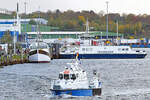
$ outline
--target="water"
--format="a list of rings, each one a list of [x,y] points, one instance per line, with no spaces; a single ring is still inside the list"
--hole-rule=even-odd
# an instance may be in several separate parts
[[[69,100],[150,100],[150,55],[148,55],[147,55],[145,59],[104,59],[80,60],[83,65],[89,76],[89,78],[92,74],[92,70],[95,69],[99,71],[100,73],[102,84],[102,95],[99,99],[99,97],[90,97],[70,98],[66,99]],[[19,65],[8,66],[2,69],[0,69],[0,100],[51,100],[50,84],[50,80],[54,78],[57,78],[58,73],[63,70],[66,63],[71,62],[71,60],[54,60],[49,64],[17,64]],[[55,100],[59,99],[63,100],[67,98],[55,98]],[[150,54],[150,49],[146,49],[146,50]]]

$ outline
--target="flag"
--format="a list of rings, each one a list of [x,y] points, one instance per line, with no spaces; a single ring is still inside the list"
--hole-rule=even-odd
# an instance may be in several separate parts
[[[80,60],[79,57],[79,53],[77,51],[76,58],[76,59]]]

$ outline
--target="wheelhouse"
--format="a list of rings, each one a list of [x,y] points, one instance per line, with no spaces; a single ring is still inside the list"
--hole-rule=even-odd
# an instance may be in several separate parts
[[[65,79],[63,80],[76,80],[77,76],[77,74],[73,73],[60,73],[59,75],[59,79],[61,80]]]

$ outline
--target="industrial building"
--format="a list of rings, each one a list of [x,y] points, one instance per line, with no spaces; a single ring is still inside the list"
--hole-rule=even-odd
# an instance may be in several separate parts
[[[31,32],[35,32],[36,30],[36,25],[31,25],[28,23],[32,20],[34,20],[36,22],[41,22],[41,24],[47,24],[48,21],[42,18],[39,19],[36,18],[32,19],[19,19],[19,23],[17,24],[18,19],[0,19],[0,37],[2,37],[6,31],[9,31],[11,34],[12,36],[14,32],[15,34],[16,32],[16,35],[22,34],[21,33],[26,31],[29,32],[30,31]],[[50,28],[46,27],[43,27],[41,31],[49,29],[48,31],[50,31]],[[20,27],[19,25],[20,23]]]
[[[85,36],[83,35],[87,32],[83,31],[73,32],[72,31],[68,32],[58,31],[54,31],[56,32],[40,32],[42,40],[43,39],[49,39],[64,38],[72,38],[76,39],[80,37]],[[91,31],[88,36],[91,37],[99,39],[98,38],[100,39],[101,38],[106,38],[106,32],[102,32],[96,31],[93,32]],[[28,36],[28,38],[32,38],[33,39],[37,37],[37,32],[27,32]],[[117,34],[116,36],[116,33],[109,32],[109,34],[108,32],[109,38],[116,38]],[[119,37],[122,37],[122,34],[119,34]]]

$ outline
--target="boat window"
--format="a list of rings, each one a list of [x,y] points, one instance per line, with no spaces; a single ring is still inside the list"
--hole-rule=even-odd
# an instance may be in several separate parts
[[[48,47],[45,45],[39,45],[39,49],[46,49]]]
[[[64,74],[64,79],[67,80],[69,79],[69,74]]]
[[[128,51],[128,48],[125,49]]]
[[[78,77],[78,74],[76,74],[76,77]]]
[[[85,51],[85,48],[82,48],[82,51]]]
[[[63,74],[59,74],[59,79],[63,79]]]
[[[86,51],[92,51],[92,48],[86,48]]]
[[[91,49],[90,47],[90,51],[93,51],[92,47]]]
[[[76,78],[75,74],[71,74],[71,79],[73,80],[77,79]]]
[[[37,46],[33,45],[34,46],[30,46],[30,49],[37,49]]]

